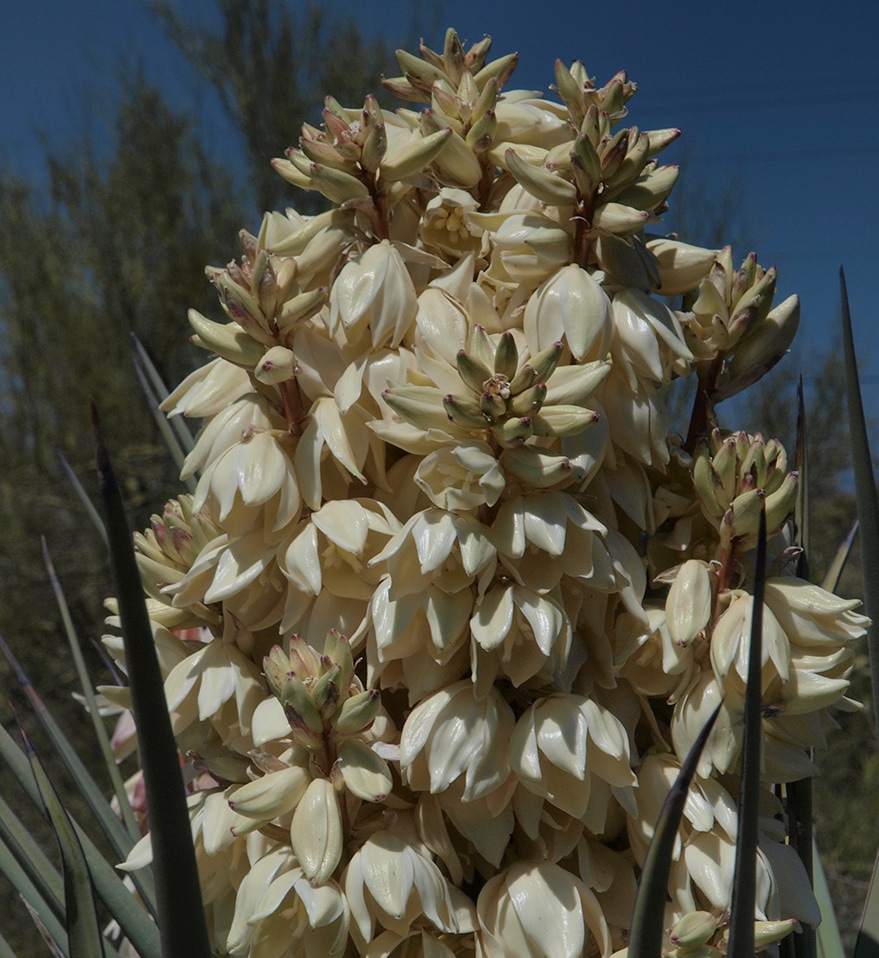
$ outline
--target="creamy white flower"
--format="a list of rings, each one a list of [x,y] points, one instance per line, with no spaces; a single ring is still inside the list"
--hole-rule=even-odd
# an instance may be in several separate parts
[[[467,511],[475,509],[484,504],[494,506],[507,485],[502,469],[486,443],[465,441],[455,445],[435,450],[423,459],[415,473],[415,481],[435,505],[448,511]]]
[[[368,248],[358,260],[353,260],[344,267],[333,285],[330,297],[329,329],[335,335],[343,336],[347,342],[355,344],[368,329],[373,347],[399,344],[415,318],[417,294],[403,259],[391,243],[386,240]]]
[[[225,944],[231,954],[266,958],[278,955],[279,944],[283,943],[284,950],[297,958],[309,958],[313,955],[342,956],[348,944],[349,911],[344,896],[334,881],[313,888],[289,850],[279,849],[255,862],[238,890],[233,921]]]
[[[561,105],[534,96],[532,91],[506,91],[496,106],[498,125],[495,135],[494,151],[504,153],[508,143],[539,144],[544,150],[570,139],[567,113]]]
[[[557,674],[564,671],[572,641],[572,625],[558,588],[541,595],[519,584],[497,581],[477,601],[469,624],[473,639],[472,654],[472,670],[479,689],[485,689],[499,675],[506,675],[517,687],[541,673]]]
[[[781,625],[796,644],[817,653],[820,647],[830,652],[833,646],[854,641],[863,636],[870,621],[866,617],[854,611],[860,604],[859,600],[845,600],[813,584],[794,577],[772,577],[766,581],[765,601]]]
[[[202,551],[190,570],[180,581],[166,590],[172,597],[173,606],[183,608],[195,604],[223,602],[224,626],[228,631],[237,629],[232,617],[247,631],[256,631],[280,621],[285,589],[283,578],[272,555],[266,548],[266,537],[263,529],[259,528],[239,538],[222,535],[210,542]]]
[[[278,531],[296,519],[301,507],[301,497],[293,461],[294,443],[287,432],[276,432],[243,430],[240,441],[220,454],[206,467],[197,487],[194,508],[197,512],[210,496],[219,522],[229,531],[251,527],[255,524],[255,508],[265,505],[277,496],[272,513],[271,531]],[[242,507],[230,520],[230,515],[239,503]]]
[[[703,633],[709,622],[712,606],[712,585],[707,563],[697,560],[688,560],[679,569],[670,588],[665,605],[666,619],[669,636],[672,642],[679,647],[686,648],[698,636]]]
[[[637,378],[642,377],[657,383],[666,383],[675,375],[686,375],[693,356],[685,341],[683,329],[676,314],[664,304],[637,289],[627,289],[614,295],[612,311],[615,335],[612,352],[619,366],[627,375],[633,392],[637,389]]]
[[[233,703],[239,735],[248,735],[254,710],[263,697],[265,689],[259,668],[232,643],[214,638],[182,661],[170,672],[165,681],[165,692],[169,709],[176,718],[175,730],[179,732],[197,718],[202,721],[220,720],[226,702]]]
[[[628,734],[618,719],[595,702],[582,696],[555,694],[545,697],[530,707],[518,721],[510,741],[510,765],[523,787],[576,818],[582,819],[594,833],[601,833],[604,829],[610,790],[599,785],[596,780],[620,790],[635,786],[637,781],[631,767]],[[534,823],[523,823],[527,833],[534,834]],[[601,796],[602,801],[595,802],[593,794]]]
[[[647,248],[656,258],[660,279],[659,292],[665,296],[676,296],[696,289],[714,264],[717,251],[694,246],[665,237],[657,237],[647,241]]]
[[[366,614],[369,601],[384,573],[381,569],[368,566],[370,559],[379,552],[399,525],[390,510],[374,500],[347,499],[327,502],[293,530],[290,538],[281,544],[278,553],[279,568],[289,582],[281,631],[302,631],[299,624],[317,597],[323,597],[323,602],[334,601],[345,605],[347,620],[353,615],[357,621],[356,631]]]
[[[733,667],[743,681],[747,680],[750,639],[751,638],[754,597],[737,589],[732,595],[730,603],[713,627],[711,635],[711,663],[720,682]],[[790,677],[790,640],[771,611],[764,606],[762,620],[761,669],[771,662],[778,677],[785,683]]]
[[[365,485],[367,480],[363,472],[370,450],[373,433],[366,426],[372,416],[356,404],[343,413],[332,398],[322,396],[310,408],[306,426],[297,443],[294,459],[303,499],[312,510],[319,509],[323,498],[345,498],[352,478]],[[331,471],[329,465],[336,466]]]
[[[542,593],[556,586],[563,576],[588,582],[594,587],[612,589],[615,585],[606,548],[601,538],[608,529],[572,495],[559,491],[538,491],[508,499],[502,504],[491,528],[493,538],[497,545],[500,562],[515,582]]]
[[[453,260],[469,252],[478,252],[482,244],[480,237],[482,231],[470,223],[466,214],[478,208],[478,202],[465,190],[447,187],[443,187],[427,204],[419,226],[419,235],[425,246],[439,251]]]
[[[396,834],[381,830],[371,836],[354,855],[346,868],[342,882],[351,917],[351,934],[360,951],[373,939],[376,924],[400,935],[406,935],[414,922],[427,920],[441,932],[458,933],[474,930],[475,920],[474,909],[462,893],[449,884],[435,864]]]
[[[494,687],[484,699],[476,700],[471,681],[464,680],[446,688],[420,703],[407,718],[403,728],[400,744],[401,765],[406,783],[416,791],[428,790],[432,793],[444,791],[460,776],[465,776],[465,786],[462,798],[465,802],[482,797],[504,784],[510,773],[507,757],[507,747],[514,724],[513,711]]]
[[[562,268],[542,284],[528,300],[524,318],[524,331],[532,355],[547,348],[557,341],[565,340],[577,361],[604,359],[610,347],[612,326],[612,310],[609,298],[592,276],[579,266],[572,264]]]
[[[414,515],[394,535],[382,551],[370,561],[374,564],[385,563],[392,580],[394,597],[422,591],[430,583],[436,584],[450,594],[457,592],[471,584],[476,576],[493,563],[496,551],[487,528],[474,517],[450,513],[433,507]]]
[[[247,393],[255,391],[247,371],[221,358],[216,358],[188,375],[167,397],[159,407],[170,416],[179,415],[201,418],[214,416]]]
[[[698,674],[676,703],[671,721],[671,733],[676,753],[681,760],[685,757],[716,707],[720,705],[720,712],[701,756],[696,773],[703,778],[709,777],[713,767],[722,774],[730,770],[741,746],[741,730],[740,714],[735,714],[735,706],[724,700],[724,690],[712,673],[706,671]]]
[[[625,373],[614,365],[600,393],[600,401],[608,420],[611,441],[638,462],[660,469],[671,460],[668,445],[668,414],[664,403],[656,391],[639,381],[639,391],[633,392]]]
[[[606,921],[596,898],[583,881],[557,865],[550,863],[519,862],[489,880],[480,892],[477,906],[482,944],[486,958],[508,958],[512,955],[522,958],[578,958],[595,947],[602,954],[610,954],[610,939]]]
[[[468,221],[489,234],[493,250],[492,261],[486,274],[499,282],[523,283],[532,288],[546,280],[570,259],[572,240],[571,233],[555,220],[539,212],[527,209],[495,213],[472,213],[467,216]]]
[[[306,877],[315,886],[326,884],[333,874],[341,859],[343,847],[343,832],[342,815],[338,796],[332,782],[323,778],[316,778],[311,781],[295,808],[290,828],[291,846]]]

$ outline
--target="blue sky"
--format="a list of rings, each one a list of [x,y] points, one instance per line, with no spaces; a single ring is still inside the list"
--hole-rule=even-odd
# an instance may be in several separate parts
[[[684,132],[669,161],[684,161],[682,177],[702,184],[715,179],[735,185],[739,222],[746,225],[761,263],[779,269],[779,298],[798,291],[803,303],[799,351],[825,348],[836,331],[839,264],[845,265],[859,351],[865,362],[864,400],[874,414],[879,408],[879,338],[876,319],[877,242],[874,224],[879,216],[876,158],[879,153],[879,6],[866,0],[711,3],[596,3],[588,1],[445,0],[438,15],[428,11],[428,5],[361,0],[355,5],[329,4],[334,10],[354,9],[366,32],[416,31],[436,49],[448,24],[470,41],[492,34],[494,54],[519,51],[521,64],[511,85],[548,91],[555,59],[581,59],[601,83],[623,68],[641,89],[630,105],[630,121],[643,129],[677,126]],[[20,174],[42,175],[40,131],[59,146],[112,111],[113,82],[120,64],[142,60],[150,77],[165,84],[173,99],[191,99],[192,76],[139,0],[34,0],[29,4],[5,4],[0,43],[0,165]],[[183,6],[189,16],[209,21],[215,17],[213,0],[188,0]],[[205,102],[205,136],[223,138],[220,112]],[[735,249],[739,261],[749,250]]]

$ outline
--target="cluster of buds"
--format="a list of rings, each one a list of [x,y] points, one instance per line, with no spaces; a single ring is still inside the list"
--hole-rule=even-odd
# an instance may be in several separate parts
[[[261,750],[251,750],[251,758],[260,776],[230,792],[230,810],[248,821],[232,826],[238,835],[260,828],[273,835],[283,823],[289,828],[291,846],[307,879],[315,885],[325,885],[341,863],[345,841],[345,823],[356,817],[357,804],[383,802],[394,784],[386,761],[372,747],[367,734],[378,716],[382,702],[378,690],[364,690],[354,671],[354,663],[348,641],[336,631],[329,632],[323,652],[318,652],[297,635],[288,641],[288,651],[277,644],[263,660],[265,678],[289,726],[289,745],[280,756]],[[276,716],[256,716],[256,722],[270,725]]]
[[[286,160],[275,159],[274,167],[287,181],[300,188],[319,192],[330,201],[348,209],[361,208],[372,211],[374,204],[392,204],[400,198],[401,191],[392,186],[419,173],[445,149],[451,133],[448,129],[438,129],[432,137],[413,137],[405,124],[388,122],[373,96],[368,96],[361,111],[346,110],[331,97],[326,98],[323,114],[325,127],[323,131],[309,125],[304,126],[299,148],[290,148],[286,153]]]
[[[202,509],[193,513],[193,496],[182,495],[167,502],[161,515],[152,515],[148,530],[134,533],[135,556],[153,620],[170,629],[184,629],[221,623],[221,615],[204,604],[175,610],[167,590],[181,581],[202,551],[219,533],[219,528],[208,510]]]
[[[310,750],[323,749],[330,737],[341,739],[361,734],[370,728],[377,717],[381,703],[378,690],[364,690],[354,671],[354,662],[348,640],[332,629],[327,636],[323,651],[318,653],[299,636],[291,636],[288,651],[276,644],[263,661],[264,673],[270,689],[280,703],[290,727],[292,741]]]
[[[566,108],[570,136],[542,152],[510,145],[503,154],[491,157],[510,173],[526,192],[549,207],[573,208],[575,226],[575,260],[585,266],[602,265],[621,285],[647,289],[661,287],[662,279],[656,258],[646,245],[641,231],[664,211],[680,170],[675,166],[661,166],[654,157],[675,140],[681,131],[672,129],[644,132],[635,127],[614,130],[615,125],[626,116],[626,103],[638,89],[622,71],[598,90],[580,61],[568,68],[559,60],[555,70],[557,90]]]
[[[477,186],[486,177],[486,165],[481,157],[492,145],[496,137],[499,123],[496,108],[500,92],[516,67],[518,59],[515,53],[486,63],[491,43],[487,37],[466,51],[454,30],[447,30],[442,55],[421,44],[421,58],[399,49],[396,55],[405,76],[383,80],[385,88],[406,101],[430,103],[430,107],[421,111],[416,118],[421,134],[426,140],[444,131],[448,138],[446,147],[436,159],[433,171],[438,181],[447,187],[469,189]],[[415,116],[410,114],[410,122],[416,122]]]
[[[708,387],[708,398],[715,403],[738,393],[768,372],[786,353],[795,335],[799,320],[799,299],[794,294],[773,308],[777,276],[775,268],[763,269],[752,252],[738,270],[734,269],[731,248],[726,246],[718,255],[712,269],[690,297],[690,312],[684,319],[688,342],[698,362],[712,369],[709,382],[703,376],[703,387]]]
[[[422,429],[458,427],[452,432],[463,437],[475,435],[482,438],[488,430],[501,448],[517,448],[533,436],[565,436],[576,435],[599,418],[597,413],[580,405],[564,404],[544,405],[548,389],[547,382],[556,368],[564,350],[563,344],[559,341],[521,365],[515,339],[511,332],[504,332],[493,347],[484,329],[477,325],[472,332],[468,347],[456,353],[457,370],[465,391],[463,395],[450,393],[445,395],[436,387],[414,385],[393,387],[385,391],[383,398],[393,410],[405,420]]]
[[[699,442],[694,456],[693,483],[703,513],[710,522],[719,524],[722,548],[728,548],[734,540],[743,548],[752,547],[756,539],[761,511],[765,510],[767,534],[772,534],[784,523],[793,510],[796,500],[798,476],[797,471],[789,471],[786,451],[777,440],[764,440],[760,434],[752,436],[743,431],[725,436],[720,429],[714,429],[709,437]]]
[[[240,265],[232,261],[225,269],[207,269],[208,276],[219,292],[220,303],[230,322],[225,324],[217,323],[191,309],[188,320],[195,331],[193,342],[232,363],[252,372],[257,385],[272,386],[286,382],[296,376],[297,364],[291,347],[294,332],[300,324],[318,312],[326,301],[326,289],[320,286],[302,293],[296,281],[296,264],[293,258],[269,253],[260,246],[257,238],[242,232],[245,254]]]

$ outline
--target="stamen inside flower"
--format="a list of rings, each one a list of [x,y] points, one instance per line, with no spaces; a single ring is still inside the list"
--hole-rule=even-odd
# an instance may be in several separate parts
[[[501,373],[495,373],[493,376],[483,382],[483,392],[493,396],[497,396],[505,400],[509,399],[511,395],[510,384],[508,377]]]

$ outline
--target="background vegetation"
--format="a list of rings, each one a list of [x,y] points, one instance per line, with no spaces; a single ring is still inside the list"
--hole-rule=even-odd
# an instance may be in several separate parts
[[[315,194],[293,194],[267,163],[296,141],[302,121],[319,122],[319,107],[326,92],[344,103],[360,103],[364,90],[379,91],[379,74],[393,65],[393,49],[412,40],[402,36],[367,42],[353,23],[333,21],[314,6],[300,11],[264,0],[217,0],[223,26],[216,33],[186,22],[169,3],[156,3],[154,12],[192,67],[193,82],[215,90],[237,133],[241,164],[202,149],[198,116],[170,108],[164,92],[135,71],[121,76],[117,110],[106,131],[84,135],[76,142],[45,146],[48,185],[0,173],[0,454],[4,466],[0,478],[0,629],[60,719],[90,754],[90,729],[70,694],[76,683],[40,553],[40,534],[45,535],[81,635],[98,639],[109,578],[104,549],[59,467],[56,450],[60,450],[89,489],[93,484],[87,401],[95,396],[128,499],[129,514],[139,528],[180,488],[175,470],[145,406],[131,360],[130,333],[145,343],[168,384],[174,384],[196,364],[195,350],[186,344],[186,308],[216,316],[216,295],[203,276],[205,264],[223,264],[238,249],[238,229],[256,230],[262,211],[291,205],[313,212]],[[748,424],[793,446],[796,378],[805,372],[810,417],[813,575],[819,578],[854,518],[844,421],[842,376],[836,355],[809,357],[801,349],[752,390],[748,406],[725,411],[725,426]],[[843,930],[854,927],[870,871],[873,841],[865,842],[854,823],[879,819],[879,768],[868,706],[861,714],[841,716],[842,728],[828,731],[828,754],[817,758],[824,771],[816,790],[817,833]],[[687,184],[686,172],[671,204],[687,213],[668,223],[690,242],[712,245],[733,238],[739,261],[751,248],[748,223],[733,200],[733,183],[724,195],[708,194],[703,184]],[[6,936],[20,955],[45,953],[32,926],[23,919]],[[852,694],[870,706],[865,655]],[[845,595],[860,593],[856,560],[842,582]],[[5,884],[0,890],[0,914],[21,913]],[[15,699],[14,681],[0,664],[0,687]],[[91,668],[104,682],[103,664],[94,651]],[[0,792],[15,797],[0,768]],[[2,723],[11,726],[11,712],[3,709]]]

